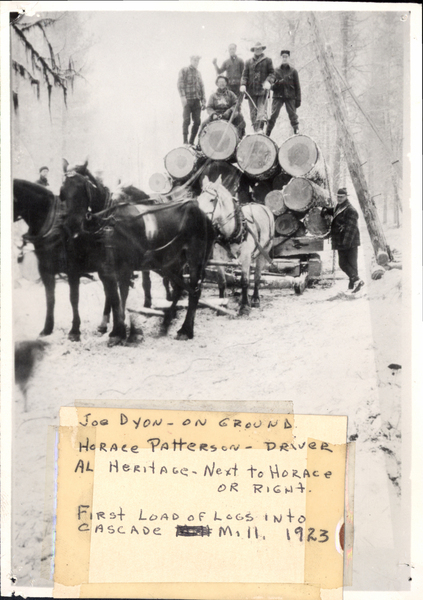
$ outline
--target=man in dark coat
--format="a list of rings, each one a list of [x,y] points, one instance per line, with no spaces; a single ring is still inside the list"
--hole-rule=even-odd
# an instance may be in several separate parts
[[[322,208],[322,215],[327,214],[333,215],[333,219],[331,225],[332,248],[338,251],[339,267],[346,273],[349,278],[349,284],[348,289],[355,293],[363,287],[364,283],[360,278],[358,274],[358,247],[360,244],[360,235],[358,227],[358,214],[356,210],[349,201],[346,189],[341,187],[337,193],[337,206],[334,208]]]
[[[272,60],[264,55],[265,46],[258,42],[251,50],[255,54],[252,58],[246,61],[241,80],[240,93],[247,92],[250,110],[251,121],[255,132],[261,130],[261,124],[265,118],[265,101],[271,86],[270,78],[274,71]]]
[[[289,64],[290,50],[281,50],[282,62],[281,66],[271,75],[270,80],[272,84],[273,94],[273,98],[271,114],[267,127],[266,133],[269,137],[284,103],[295,134],[299,132],[299,122],[296,110],[301,104],[301,92],[298,72]]]
[[[234,111],[235,113],[231,122],[237,128],[240,139],[245,135],[245,121],[237,106],[237,97],[232,91],[228,89],[228,78],[222,75],[221,75],[216,78],[217,91],[210,96],[206,109],[209,115],[209,117],[202,123],[199,136],[206,125],[212,121],[218,119],[230,120]]]
[[[193,122],[189,140],[189,144],[193,145],[201,122],[201,111],[205,109],[206,102],[204,86],[200,72],[198,71],[198,67],[200,56],[194,55],[190,57],[190,65],[179,72],[177,87],[180,94],[183,108],[183,143],[188,145],[188,134],[191,117]]]
[[[226,72],[226,75],[228,79],[228,89],[233,92],[237,96],[239,96],[241,79],[244,68],[244,61],[236,55],[237,46],[234,44],[230,44],[228,48],[229,54],[229,58],[224,61],[220,68],[217,64],[217,59],[212,59],[217,73],[219,75]]]
[[[39,169],[39,174],[40,172],[39,179],[35,182],[38,184],[47,187],[49,187],[49,183],[47,179],[48,174],[49,170],[47,166],[44,166]]]

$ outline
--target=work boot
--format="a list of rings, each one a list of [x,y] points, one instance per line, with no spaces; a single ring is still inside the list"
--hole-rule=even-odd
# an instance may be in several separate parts
[[[352,293],[356,293],[364,286],[364,282],[362,280],[358,279],[354,284],[354,286],[352,292]]]
[[[352,290],[354,287],[354,282],[351,278],[349,281],[348,288],[348,290]]]
[[[294,134],[298,134],[299,132],[299,126],[297,125],[295,126],[294,127]]]

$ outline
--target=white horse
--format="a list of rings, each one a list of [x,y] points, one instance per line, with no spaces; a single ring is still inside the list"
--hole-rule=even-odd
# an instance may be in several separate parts
[[[240,314],[248,314],[251,306],[256,307],[260,306],[259,287],[262,268],[270,259],[268,253],[272,247],[275,230],[275,226],[273,213],[264,205],[252,203],[240,207],[238,202],[222,184],[220,175],[216,182],[211,182],[206,175],[203,181],[201,194],[198,198],[198,203],[200,207],[212,221],[217,235],[214,257],[218,260],[224,260],[227,256],[238,259],[241,265],[241,284],[242,290]],[[225,297],[226,287],[224,267],[218,267],[218,281],[220,297]],[[248,293],[250,278],[250,268],[252,260],[255,260],[254,292],[250,303]]]

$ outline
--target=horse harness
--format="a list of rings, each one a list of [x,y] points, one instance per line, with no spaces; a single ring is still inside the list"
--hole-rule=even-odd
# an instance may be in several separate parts
[[[248,231],[247,226],[247,220],[236,198],[232,196],[232,200],[234,205],[234,212],[230,214],[225,221],[219,225],[217,222],[213,222],[213,219],[219,197],[218,191],[212,186],[207,186],[203,191],[213,196],[216,200],[210,219],[211,219],[216,236],[216,241],[228,251],[231,244],[240,244],[246,239]],[[233,216],[235,219],[235,225],[233,233],[228,237],[223,234],[220,228],[222,226],[229,222],[229,221]]]

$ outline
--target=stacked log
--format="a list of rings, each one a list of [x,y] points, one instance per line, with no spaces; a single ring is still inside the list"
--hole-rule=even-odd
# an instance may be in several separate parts
[[[236,128],[226,121],[218,120],[209,123],[200,133],[198,147],[182,146],[170,151],[164,160],[167,173],[155,173],[150,179],[150,187],[155,191],[177,201],[185,197],[199,195],[205,176],[214,183],[221,175],[223,185],[243,204],[250,202],[265,204],[274,213],[276,235],[273,251],[274,257],[291,256],[297,249],[299,255],[323,249],[322,239],[329,233],[330,221],[321,215],[322,207],[332,205],[324,158],[316,142],[304,134],[291,136],[278,147],[274,141],[262,132],[251,134],[239,140]]]

